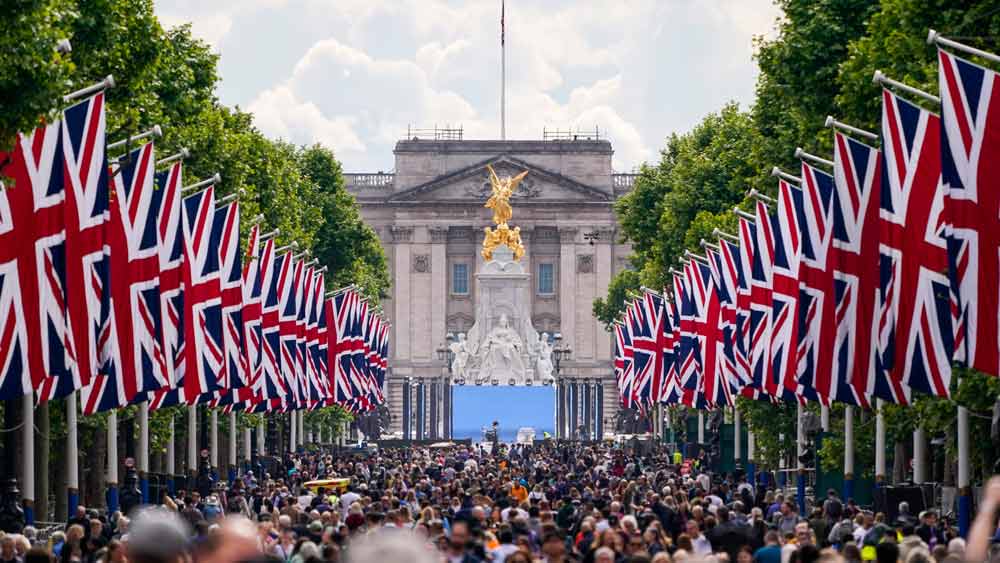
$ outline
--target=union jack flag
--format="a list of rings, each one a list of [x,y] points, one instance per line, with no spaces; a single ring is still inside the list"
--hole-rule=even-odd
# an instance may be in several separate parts
[[[19,135],[12,154],[0,154],[0,160],[11,159],[3,174],[14,179],[14,185],[0,186],[0,400],[19,398],[37,388],[43,380],[73,379],[70,370],[73,353],[73,343],[67,330],[64,288],[66,282],[64,196],[64,152],[62,146],[62,122],[56,122],[26,135]]]
[[[368,317],[366,343],[366,349],[368,358],[368,367],[373,387],[375,392],[373,398],[375,404],[379,404],[384,401],[383,390],[384,381],[382,372],[381,345],[380,340],[382,332],[382,319],[374,312],[369,312]]]
[[[615,322],[615,329],[616,338],[615,345],[615,367],[621,404],[622,408],[633,408],[633,357],[631,345],[631,337],[627,324],[623,322]]]
[[[204,395],[219,390],[225,377],[225,349],[222,320],[219,251],[224,225],[221,214],[217,215],[215,207],[214,187],[210,187],[183,199],[182,206],[184,237],[184,257],[182,263],[182,274],[184,285],[185,374],[183,382],[185,394],[189,402],[197,401]]]
[[[313,267],[307,267],[304,273],[302,303],[299,316],[302,320],[302,336],[299,343],[304,365],[304,374],[308,391],[308,403],[311,408],[318,406],[324,396],[324,389],[321,376],[318,372],[314,354],[316,342],[316,317],[313,312],[316,305],[315,295],[317,279],[317,274]]]
[[[181,162],[175,162],[167,171],[156,174],[158,189],[154,190],[154,200],[159,198],[158,213],[159,268],[160,302],[163,322],[162,339],[162,349],[165,355],[168,380],[166,387],[180,387],[185,373],[184,320],[184,292],[182,280],[182,265],[184,253],[184,240],[181,209],[182,167]]]
[[[342,405],[350,404],[358,397],[362,397],[366,394],[365,383],[358,376],[354,361],[354,349],[356,325],[355,319],[360,299],[357,293],[352,290],[348,290],[335,295],[332,301],[332,318],[328,351],[329,365],[333,366],[336,393],[335,402]]]
[[[798,279],[802,248],[797,209],[801,208],[802,200],[801,190],[782,179],[779,184],[776,212],[771,218],[773,236],[772,287],[771,346],[772,378],[767,387],[771,394],[778,395],[782,393],[781,389],[794,393],[797,387],[797,372],[799,315],[798,311],[799,285]]]
[[[216,216],[223,226],[219,251],[221,291],[221,310],[223,322],[223,338],[225,354],[224,378],[220,381],[219,404],[228,404],[232,402],[241,402],[252,397],[252,388],[250,384],[249,367],[245,343],[245,329],[243,315],[243,300],[244,296],[242,258],[239,243],[240,216],[238,201],[233,201],[216,210]]]
[[[772,274],[774,255],[774,240],[771,221],[767,207],[763,202],[757,201],[755,209],[755,238],[752,255],[753,261],[750,278],[751,291],[750,300],[750,342],[749,355],[753,378],[753,386],[774,397],[778,387],[774,384],[773,367],[771,360],[772,316]]]
[[[739,248],[736,243],[721,238],[718,242],[718,250],[710,246],[706,250],[709,261],[713,282],[721,306],[720,326],[723,336],[723,352],[721,358],[723,372],[731,393],[736,392],[750,382],[743,379],[737,358],[738,348],[736,338],[737,304],[736,304],[739,273]]]
[[[262,292],[261,319],[261,338],[262,382],[263,398],[267,401],[287,401],[291,392],[282,370],[282,358],[280,330],[280,302],[281,288],[287,281],[291,264],[289,252],[276,257],[274,239],[264,242],[260,260],[260,271]]]
[[[626,317],[631,335],[631,346],[633,357],[633,372],[632,401],[644,405],[653,404],[653,391],[652,387],[660,378],[656,371],[658,367],[656,334],[643,299],[636,299],[631,304],[627,312]]]
[[[356,310],[353,343],[353,366],[356,373],[355,377],[361,382],[364,390],[363,398],[364,409],[370,409],[381,401],[381,391],[377,386],[374,376],[371,371],[368,356],[367,334],[370,323],[371,314],[367,301],[361,300]]]
[[[883,158],[880,208],[880,285],[878,315],[878,368],[868,390],[876,396],[894,403],[909,403],[911,388],[940,396],[949,396],[953,342],[947,250],[943,212],[944,192],[941,185],[940,118],[884,89],[882,122]]]
[[[757,243],[757,228],[754,221],[740,216],[738,224],[739,249],[737,298],[735,339],[737,368],[742,387],[740,395],[756,400],[770,400],[770,396],[765,393],[764,389],[756,384],[751,363],[754,347],[751,324],[752,312],[752,274]]]
[[[289,252],[285,256],[283,262],[288,266],[282,268],[282,278],[279,282],[280,329],[281,372],[291,393],[291,408],[299,408],[305,405],[305,395],[299,360],[297,340],[298,306],[298,297],[302,271],[302,261],[297,259]]]
[[[995,91],[1000,83],[999,74],[939,49],[939,75],[942,104],[942,173],[946,192],[944,206],[948,230],[949,268],[952,289],[955,358],[960,364],[1000,376],[1000,330],[998,320],[1000,316],[1000,172],[996,169],[1000,158],[1000,95]]]
[[[107,292],[108,262],[105,252],[109,194],[108,168],[105,152],[105,102],[102,92],[63,111],[62,144],[65,180],[63,216],[65,223],[65,263],[63,291],[67,331],[72,342],[70,376],[46,377],[38,389],[39,401],[63,397],[89,383],[100,365],[100,338],[107,337],[109,310],[109,300]]]
[[[879,218],[881,159],[877,149],[837,132],[834,136],[834,192],[832,216],[833,237],[827,255],[828,270],[832,273],[833,291],[826,294],[831,297],[832,314],[829,310],[822,316],[824,325],[832,324],[835,329],[832,346],[820,346],[817,363],[830,365],[828,372],[821,370],[820,375],[830,374],[828,382],[817,376],[818,391],[836,401],[863,406],[870,403],[867,391],[875,369],[876,347],[875,313],[879,281]]]
[[[802,240],[799,269],[799,298],[797,368],[795,393],[828,404],[836,398],[836,388],[830,389],[833,341],[835,330],[833,287],[833,275],[829,258],[832,235],[834,188],[834,177],[804,162],[801,167],[802,173],[802,204],[797,210]]]
[[[319,403],[324,404],[332,397],[327,374],[326,353],[326,316],[324,312],[324,303],[325,277],[322,272],[315,272],[313,276],[312,291],[308,297],[309,303],[309,316],[307,324],[307,370],[309,374],[311,384],[315,387],[318,395],[316,399]]]
[[[248,379],[248,386],[252,391],[253,397],[247,400],[253,403],[263,398],[261,316],[261,297],[262,293],[260,269],[260,254],[261,250],[259,225],[255,225],[250,228],[242,276],[242,312],[244,327],[244,340],[245,360]]]
[[[646,312],[646,316],[650,321],[654,336],[655,369],[651,397],[651,403],[670,402],[671,396],[675,402],[681,395],[680,384],[676,376],[677,372],[674,363],[674,344],[675,336],[667,300],[661,295],[647,290],[642,300],[642,304]]]
[[[697,343],[694,333],[694,321],[696,313],[687,267],[683,271],[673,273],[673,283],[675,307],[675,331],[678,335],[675,347],[675,359],[680,387],[683,395],[681,399],[682,403],[691,406],[694,402],[699,384],[700,368],[696,355]]]
[[[158,225],[160,200],[154,194],[155,157],[153,143],[148,143],[133,151],[120,166],[113,178],[110,220],[108,226],[108,252],[110,263],[109,289],[111,313],[107,338],[102,341],[102,370],[82,392],[83,414],[90,414],[128,405],[135,399],[145,400],[146,392],[169,386],[169,374],[162,346],[163,335],[159,283],[160,271]]]
[[[693,322],[693,334],[696,341],[696,360],[699,366],[699,379],[694,406],[700,407],[710,407],[732,405],[731,389],[725,373],[724,358],[725,337],[722,316],[722,309],[719,295],[713,282],[711,268],[706,261],[692,259],[687,266],[696,313]]]

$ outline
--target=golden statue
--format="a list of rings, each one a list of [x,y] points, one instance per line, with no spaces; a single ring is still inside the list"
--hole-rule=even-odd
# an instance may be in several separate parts
[[[481,253],[485,260],[492,260],[493,251],[499,246],[505,245],[512,249],[515,261],[520,260],[525,251],[521,240],[519,227],[510,228],[507,223],[512,216],[512,208],[509,201],[514,191],[527,174],[527,170],[512,178],[508,176],[502,179],[498,177],[491,165],[487,165],[492,187],[492,194],[484,206],[493,210],[493,221],[497,226],[495,230],[485,226],[485,236],[482,244],[483,248]]]
[[[512,209],[509,200],[519,184],[529,172],[525,171],[512,178],[508,176],[502,179],[498,177],[491,165],[486,166],[490,174],[490,180],[492,187],[492,195],[483,207],[493,209],[493,222],[498,225],[506,224],[512,215]]]
[[[505,222],[493,230],[489,227],[484,228],[485,237],[482,244],[483,248],[481,254],[486,261],[492,260],[493,251],[498,247],[502,245],[508,246],[513,252],[513,257],[515,261],[519,261],[523,257],[525,250],[521,241],[520,234],[520,227],[514,227],[512,230]]]

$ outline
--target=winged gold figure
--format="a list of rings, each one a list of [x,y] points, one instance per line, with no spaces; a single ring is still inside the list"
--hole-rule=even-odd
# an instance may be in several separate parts
[[[499,178],[490,164],[486,166],[489,171],[492,193],[484,206],[493,210],[493,221],[496,226],[495,230],[485,226],[481,253],[485,260],[492,260],[493,250],[502,245],[510,247],[514,254],[514,260],[519,260],[524,254],[524,248],[521,240],[519,227],[510,228],[507,223],[512,218],[512,208],[509,201],[520,182],[524,179],[529,171],[524,171],[513,177]]]
[[[506,177],[502,179],[498,177],[491,165],[486,166],[490,174],[490,180],[492,188],[492,194],[483,207],[493,209],[493,222],[497,225],[506,224],[512,216],[512,208],[509,202],[512,195],[521,181],[526,177],[529,171],[524,171],[513,177]]]

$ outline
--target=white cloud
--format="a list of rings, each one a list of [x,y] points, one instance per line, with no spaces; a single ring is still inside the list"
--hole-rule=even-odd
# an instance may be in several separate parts
[[[347,152],[365,151],[365,145],[354,130],[357,119],[349,116],[339,116],[332,119],[327,118],[312,102],[300,102],[291,90],[283,85],[274,89],[263,91],[247,109],[254,114],[257,126],[271,135],[295,142],[306,143],[317,142]]]
[[[439,0],[161,0],[157,9],[168,23],[193,18],[196,33],[202,33],[222,52],[222,101],[249,106],[263,131],[301,143],[320,142],[331,144],[349,170],[391,169],[393,146],[408,126],[463,125],[467,138],[495,138],[499,132],[499,2]],[[748,106],[753,96],[752,35],[769,33],[778,10],[770,0],[714,0],[706,3],[687,0],[548,0],[542,3],[508,0],[506,13],[508,137],[540,139],[542,128],[599,127],[613,141],[616,168],[626,169],[655,156],[670,132],[687,130],[705,114],[734,99]]]

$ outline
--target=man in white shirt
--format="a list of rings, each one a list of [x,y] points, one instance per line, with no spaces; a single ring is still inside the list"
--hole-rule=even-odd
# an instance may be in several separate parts
[[[702,534],[698,522],[694,520],[688,520],[686,526],[686,533],[691,538],[694,552],[694,555],[699,556],[708,555],[712,553],[712,548],[708,539]]]
[[[341,496],[340,501],[340,509],[342,518],[346,519],[351,505],[361,499],[360,495],[355,492],[355,488],[352,484],[349,488],[348,492]]]

